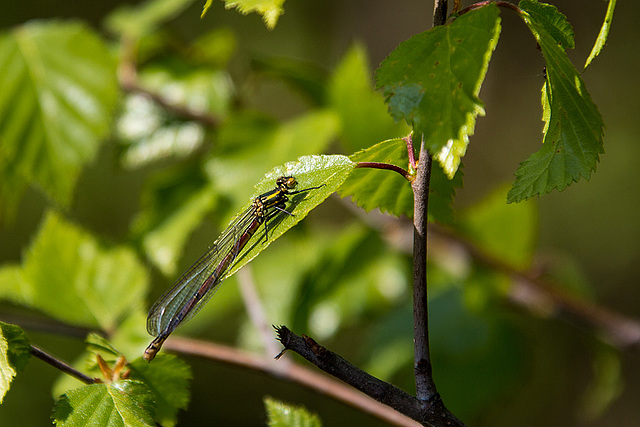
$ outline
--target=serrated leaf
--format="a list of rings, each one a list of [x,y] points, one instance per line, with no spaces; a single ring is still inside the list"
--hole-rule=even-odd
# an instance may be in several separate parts
[[[548,4],[539,2],[535,0],[523,0],[519,2],[519,7],[527,12],[533,21],[540,26],[564,49],[575,47],[574,32],[572,27],[565,15],[558,11],[555,6]]]
[[[413,217],[413,193],[410,182],[396,172],[369,168],[358,168],[344,183],[339,192],[341,197],[352,196],[353,201],[367,211],[378,207],[382,212],[387,212],[396,216],[404,215],[410,218]],[[456,187],[462,187],[462,171],[457,172],[454,180],[448,180],[439,165],[432,165],[429,206],[430,221],[450,222],[453,216],[451,205]],[[408,169],[408,158],[406,141],[399,138],[382,142],[352,155],[350,159],[355,162],[378,162],[391,164]]]
[[[606,13],[605,18],[598,35],[595,43],[591,51],[589,56],[586,61],[584,67],[585,71],[594,58],[598,56],[604,47],[609,33],[612,20],[617,0],[609,0],[608,7]]]
[[[56,402],[51,419],[56,425],[65,427],[82,426],[113,426],[146,427],[155,425],[152,415],[155,409],[155,405],[153,401],[153,395],[146,385],[138,381],[123,380],[110,383],[94,384],[86,386],[67,392]]]
[[[386,140],[395,136],[410,133],[404,123],[394,123],[393,119],[389,116],[382,96],[373,90],[371,74],[369,68],[369,61],[365,48],[361,45],[355,44],[345,55],[336,68],[329,84],[329,99],[330,107],[336,111],[341,119],[341,139],[346,144],[348,151],[353,152],[371,146],[378,141]]]
[[[118,8],[114,11],[106,18],[105,23],[107,28],[114,33],[124,35],[129,38],[136,39],[155,30],[163,23],[171,20],[180,14],[194,2],[194,0],[150,0],[144,2],[137,6],[125,5]]]
[[[505,199],[507,187],[500,187],[478,203],[470,207],[463,212],[460,219],[459,225],[465,234],[486,253],[519,269],[526,269],[530,267],[538,234],[536,205],[532,202],[517,204],[506,204]]]
[[[130,379],[139,380],[145,383],[155,396],[156,407],[155,420],[164,426],[174,426],[177,422],[177,413],[179,409],[186,409],[189,401],[190,396],[188,387],[192,376],[191,370],[187,364],[173,355],[160,354],[154,359],[154,363],[150,364],[140,359],[135,360],[128,366],[131,370]]]
[[[95,157],[101,140],[107,136],[113,111],[117,101],[116,63],[106,44],[86,25],[74,22],[33,22],[0,36],[0,106],[0,195],[4,213],[12,210],[26,184],[34,185],[63,206],[68,205],[78,176],[83,166]]]
[[[267,413],[268,423],[269,427],[321,427],[321,422],[319,417],[315,414],[311,414],[305,407],[290,405],[267,396],[264,399],[265,408]]]
[[[15,375],[24,369],[30,358],[30,343],[22,329],[18,326],[0,322],[0,405],[4,397],[8,391]]]
[[[82,230],[64,221],[58,214],[48,213],[37,236],[27,251],[20,272],[20,287],[9,295],[13,300],[39,310],[59,320],[77,324],[98,326],[105,330],[113,330],[122,316],[139,307],[147,288],[147,276],[146,271],[137,259],[132,250],[124,247],[104,248],[90,235]]]
[[[383,88],[391,115],[397,120],[405,119],[417,135],[424,135],[430,152],[438,159],[449,178],[453,177],[468,144],[468,137],[473,134],[477,115],[485,113],[478,95],[492,53],[497,43],[500,31],[499,9],[493,4],[476,10],[465,14],[448,25],[439,26],[415,36],[399,45],[381,64],[376,74],[378,87]]]
[[[247,14],[255,12],[261,14],[268,29],[273,29],[277,23],[278,19],[284,12],[283,5],[286,0],[224,0],[226,9],[237,8],[239,12],[246,15]],[[207,0],[203,9],[201,16],[202,18],[206,14],[212,3],[212,0]]]
[[[341,186],[354,168],[354,163],[346,157],[341,155],[314,155],[301,157],[296,161],[276,167],[270,172],[255,186],[256,191],[250,200],[242,211],[249,208],[254,198],[261,194],[273,189],[277,178],[283,176],[294,176],[298,182],[298,190],[319,186],[323,187],[290,198],[292,203],[287,208],[294,216],[283,214],[268,223],[268,241],[264,241],[264,232],[262,228],[250,239],[244,250],[239,253],[236,263],[224,277],[229,277],[251,260],[289,229],[305,218],[310,211],[321,203]]]
[[[536,38],[546,60],[546,69],[547,79],[543,88],[542,104],[545,123],[543,147],[523,162],[515,173],[516,179],[508,195],[508,202],[516,202],[549,192],[555,189],[562,191],[569,185],[583,177],[589,179],[599,160],[599,154],[604,153],[603,142],[603,120],[596,106],[593,102],[580,76],[567,57],[565,52],[543,26],[523,9],[520,15]]]
[[[0,322],[0,333],[8,345],[8,350],[7,354],[9,363],[15,368],[18,373],[23,371],[31,357],[31,346],[30,342],[22,328],[18,326]]]

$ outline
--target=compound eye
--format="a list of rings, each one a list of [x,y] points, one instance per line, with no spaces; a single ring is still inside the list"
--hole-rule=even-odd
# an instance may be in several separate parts
[[[293,189],[297,186],[297,182],[295,178],[293,177],[287,177],[286,185],[288,189]]]

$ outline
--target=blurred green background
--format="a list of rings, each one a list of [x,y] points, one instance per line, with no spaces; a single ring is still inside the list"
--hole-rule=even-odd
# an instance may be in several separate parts
[[[575,325],[536,317],[504,305],[496,307],[502,325],[511,323],[513,328],[501,326],[499,345],[487,353],[472,355],[476,363],[457,370],[456,360],[443,360],[437,346],[452,336],[471,340],[484,332],[467,327],[461,329],[437,322],[459,309],[459,295],[444,293],[432,302],[434,370],[444,401],[473,425],[543,425],[634,426],[640,418],[640,362],[637,350],[618,353]],[[562,259],[578,267],[599,304],[632,317],[640,318],[640,169],[634,165],[640,155],[638,112],[640,108],[639,61],[640,5],[636,2],[619,2],[606,48],[583,76],[592,97],[606,121],[605,154],[590,181],[574,184],[562,193],[555,192],[539,199],[539,256]],[[230,28],[237,39],[237,51],[230,65],[232,77],[243,78],[249,58],[288,57],[305,60],[332,71],[355,41],[364,45],[373,69],[400,42],[431,27],[432,2],[411,1],[289,1],[274,31],[267,30],[258,15],[243,16],[216,1],[204,19],[199,18],[204,1],[195,3],[166,26],[170,36],[186,42],[216,27]],[[517,165],[538,149],[541,139],[540,91],[544,61],[530,33],[516,15],[503,9],[501,37],[481,93],[488,116],[479,119],[464,162],[464,188],[456,197],[456,209],[465,209],[505,182],[511,182]],[[194,372],[190,409],[180,416],[181,424],[265,425],[261,399],[265,394],[308,407],[319,414],[325,425],[383,425],[378,421],[300,387],[237,368],[188,359]],[[104,144],[98,159],[82,175],[74,199],[72,218],[110,242],[125,240],[149,170],[127,172],[119,169],[113,144]],[[51,408],[51,385],[58,374],[34,360],[20,376],[0,408],[0,426],[47,424]],[[66,1],[3,2],[0,28],[7,29],[33,19],[80,18],[99,28],[106,15],[124,2]],[[38,228],[46,202],[34,191],[28,191],[14,223],[0,227],[0,262],[17,262]],[[601,0],[577,1],[553,1],[575,29],[576,49],[568,54],[580,70],[599,31],[607,4]],[[280,81],[258,81],[251,105],[283,119],[294,117],[306,108],[304,102]],[[325,344],[356,363],[368,360],[356,348],[380,332],[366,318],[355,320]],[[214,320],[203,320],[198,332],[219,341],[234,343],[246,315],[239,307],[218,312]],[[30,331],[31,341],[71,361],[83,347],[81,340]],[[217,232],[205,223],[192,238],[178,269],[184,268],[208,245]],[[253,274],[263,278],[277,261],[265,251]],[[394,375],[391,381],[412,392],[411,366]],[[507,379],[490,378],[473,389],[455,376],[481,378],[501,372]],[[323,213],[339,218],[347,215],[344,205],[333,199]],[[234,279],[215,298],[220,306],[236,292]],[[155,274],[153,299],[169,284]],[[598,402],[609,401],[596,393],[618,396],[604,411],[597,411]],[[295,247],[295,237],[279,245],[282,252]],[[404,324],[406,311],[398,310],[396,324]],[[345,238],[337,226],[330,237]],[[439,368],[445,381],[438,382]],[[409,341],[411,325],[405,325]],[[502,346],[512,338],[514,346]],[[466,407],[465,400],[476,402]]]

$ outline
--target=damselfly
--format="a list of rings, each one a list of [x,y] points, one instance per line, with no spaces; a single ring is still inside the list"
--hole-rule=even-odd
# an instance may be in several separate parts
[[[150,310],[147,320],[147,331],[156,337],[145,350],[143,358],[149,362],[153,359],[171,333],[182,323],[190,319],[200,310],[213,294],[240,253],[263,223],[265,227],[265,238],[268,238],[267,222],[280,212],[291,215],[286,209],[287,196],[307,192],[321,187],[313,187],[293,192],[298,183],[293,176],[284,176],[276,179],[276,188],[255,198],[249,208],[234,219],[214,243],[212,247],[181,276],[170,290],[154,303]]]

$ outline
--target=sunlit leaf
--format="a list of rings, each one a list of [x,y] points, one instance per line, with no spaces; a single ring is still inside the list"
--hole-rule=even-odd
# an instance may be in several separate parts
[[[0,197],[3,214],[12,212],[26,184],[33,185],[63,206],[69,205],[78,176],[83,166],[94,158],[101,141],[108,133],[113,111],[117,100],[116,63],[106,44],[86,25],[74,22],[32,22],[0,36],[0,148]]]
[[[519,7],[526,10],[531,19],[538,25],[544,29],[563,49],[571,48],[575,48],[574,32],[572,27],[564,14],[560,13],[556,7],[552,5],[532,0],[523,0],[519,3]]]
[[[531,2],[521,2],[522,11],[521,16],[536,38],[546,60],[546,73],[547,77],[542,93],[543,118],[546,122],[544,130],[544,139],[542,148],[522,163],[516,172],[516,179],[508,196],[508,202],[517,202],[538,195],[545,194],[555,189],[561,191],[581,177],[589,179],[599,160],[599,154],[604,153],[603,142],[603,120],[596,106],[592,101],[580,76],[567,57],[566,53],[558,44],[557,40],[551,36],[544,25],[535,20],[536,14],[530,15],[524,7],[529,6]]]
[[[155,411],[155,404],[153,400],[153,395],[146,385],[138,381],[123,380],[110,383],[95,384],[89,385],[67,392],[56,402],[52,416],[53,422],[59,426],[122,426],[139,427],[156,426],[151,414]]]
[[[604,47],[609,34],[611,24],[617,0],[609,0],[608,7],[606,13],[605,18],[599,33],[592,49],[589,56],[586,61],[584,67],[585,71],[594,58],[598,56]]]
[[[265,249],[274,241],[292,227],[302,220],[310,211],[321,203],[341,186],[352,170],[355,164],[346,157],[339,155],[316,155],[302,157],[297,161],[288,163],[276,167],[270,172],[255,186],[256,191],[245,207],[241,212],[248,208],[255,197],[274,188],[276,179],[282,176],[294,176],[298,182],[298,190],[319,186],[321,187],[290,198],[293,206],[288,208],[293,215],[284,214],[269,222],[269,229],[268,240],[264,242],[264,234],[259,231],[248,243],[243,251],[238,255],[238,261],[225,277],[229,277]]]
[[[188,404],[190,395],[188,388],[192,375],[191,370],[187,364],[173,355],[159,354],[151,364],[140,359],[135,360],[128,366],[131,370],[130,379],[145,382],[155,396],[156,407],[155,420],[164,426],[174,426],[177,422],[177,413],[179,409],[186,409]]]
[[[0,322],[0,405],[4,397],[9,389],[15,375],[24,369],[30,358],[30,344],[23,330],[18,326]]]
[[[146,184],[142,199],[142,210],[135,220],[133,228],[135,233],[141,241],[142,248],[149,259],[165,274],[169,276],[176,274],[177,263],[181,258],[184,245],[191,234],[200,224],[206,213],[210,211],[215,203],[216,197],[215,191],[206,181],[198,168],[194,168],[191,163],[175,171],[167,170]]]
[[[304,156],[323,152],[339,132],[340,120],[334,112],[327,110],[316,110],[281,124],[269,117],[254,113],[246,113],[230,119],[221,130],[218,140],[220,148],[204,167],[211,181],[220,192],[231,197],[240,189],[250,187],[263,177],[264,169]]]
[[[291,405],[285,403],[274,399],[270,397],[265,397],[264,402],[268,420],[267,421],[269,427],[321,427],[322,424],[319,417],[315,414],[313,414],[303,407]]]
[[[144,95],[132,94],[127,97],[123,114],[119,119],[117,125],[118,136],[123,147],[122,162],[126,168],[138,168],[168,157],[185,158],[201,147],[206,139],[205,126],[196,120],[188,120],[171,114]],[[228,75],[223,71],[199,70],[175,73],[163,68],[151,68],[140,74],[141,85],[147,89],[156,93],[172,105],[187,109],[191,112],[221,120],[226,116],[234,89]]]
[[[389,253],[377,232],[358,224],[341,231],[339,235],[323,246],[321,251],[315,255],[315,260],[300,278],[291,301],[292,318],[291,323],[293,328],[307,331],[318,339],[327,339],[342,329],[373,313],[378,313],[404,295],[408,285],[401,254]]]
[[[237,8],[239,12],[246,15],[247,14],[255,12],[261,14],[268,29],[273,29],[277,23],[278,19],[284,12],[283,5],[286,0],[224,0],[226,9]],[[212,3],[212,0],[207,0],[203,9],[201,16],[202,18],[206,14]]]
[[[122,316],[141,306],[147,283],[147,273],[131,250],[125,247],[105,248],[96,241],[91,235],[71,224],[55,213],[48,213],[38,234],[27,251],[23,261],[19,276],[19,289],[13,289],[5,296],[0,288],[0,295],[41,311],[57,319],[71,323],[98,326],[105,330],[113,330]],[[17,271],[14,267],[12,276],[16,277]]]
[[[407,126],[403,122],[394,124],[394,120],[389,116],[382,95],[373,91],[373,80],[369,68],[369,61],[364,47],[356,44],[345,55],[335,70],[329,85],[329,104],[339,115],[341,119],[341,137],[349,152],[369,147],[380,141],[409,133]]]
[[[136,6],[127,5],[121,6],[109,15],[106,20],[106,25],[109,30],[115,33],[123,34],[131,38],[138,38],[155,30],[163,23],[171,20],[180,14],[194,2],[194,0],[148,0]]]
[[[196,39],[190,48],[191,57],[200,63],[207,64],[216,68],[225,68],[236,49],[237,39],[232,30],[228,28],[214,28]]]
[[[424,135],[429,150],[440,163],[448,176],[453,177],[466,150],[469,136],[473,134],[477,115],[485,113],[482,104],[478,96],[491,55],[497,43],[500,31],[500,22],[498,9],[493,3],[461,16],[450,24],[439,26],[415,36],[399,45],[381,64],[376,74],[378,87],[383,88],[391,115],[397,120],[405,119],[416,135]]]

